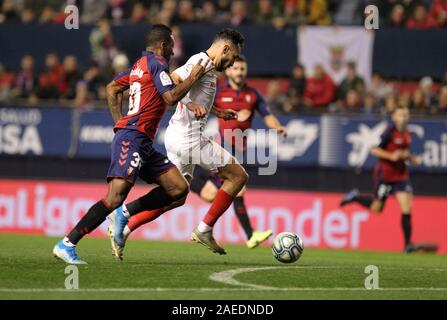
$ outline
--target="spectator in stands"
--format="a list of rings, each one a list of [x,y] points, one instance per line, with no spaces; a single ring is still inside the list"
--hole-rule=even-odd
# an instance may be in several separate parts
[[[271,24],[273,20],[273,19],[276,15],[271,0],[259,0],[258,2],[258,6],[256,12],[256,13],[253,18],[253,22],[259,24]]]
[[[35,19],[35,13],[29,8],[24,8],[20,13],[20,17],[21,23],[26,24],[32,23]]]
[[[441,87],[438,98],[437,112],[447,113],[447,86],[442,86],[444,87]]]
[[[105,16],[109,4],[109,0],[82,0],[82,11],[80,19],[81,23],[92,24],[97,23],[101,18]],[[122,1],[114,1],[117,2],[124,2]],[[113,1],[110,2],[113,4]]]
[[[34,69],[34,59],[31,55],[27,54],[22,57],[21,64],[21,69],[18,73],[15,80],[13,89],[12,93],[13,97],[18,98],[28,98],[34,93],[36,82],[36,77]]]
[[[359,92],[357,90],[353,89],[349,89],[346,94],[346,98],[345,96],[343,107],[349,111],[359,111],[362,105],[361,96]]]
[[[369,91],[365,94],[363,105],[363,109],[364,113],[369,114],[375,113],[377,110],[377,102],[375,97],[373,93]]]
[[[296,64],[293,69],[290,79],[289,87],[287,93],[288,98],[288,102],[290,105],[289,109],[295,109],[303,104],[303,98],[305,90],[306,84],[305,70],[304,66],[300,64]]]
[[[37,97],[44,99],[58,99],[60,94],[58,88],[60,82],[64,74],[64,70],[59,58],[56,53],[50,53],[46,55],[45,64],[45,70],[39,75],[38,80]]]
[[[191,0],[180,0],[177,12],[173,19],[172,23],[189,23],[194,22],[196,18],[194,9],[193,4]]]
[[[297,4],[296,6],[295,0],[286,0],[285,2],[284,0],[283,14],[278,16],[273,19],[272,23],[275,28],[279,30],[283,29],[286,26],[291,25],[295,25],[303,23],[305,19],[303,15],[298,15],[297,8]]]
[[[164,0],[162,4],[160,11],[152,18],[152,23],[154,24],[159,23],[164,24],[170,26],[174,17],[176,11],[177,5],[176,1],[174,0]]]
[[[217,3],[217,17],[221,19],[225,22],[229,22],[230,20],[231,5],[231,1],[229,0],[218,0]]]
[[[419,87],[423,93],[426,108],[430,109],[436,105],[436,95],[433,88],[433,81],[431,77],[426,76],[421,79],[419,83]]]
[[[102,18],[97,22],[97,27],[93,29],[91,33],[89,38],[91,46],[92,54],[92,58],[101,68],[105,68],[109,67],[113,57],[117,54],[117,50],[114,44],[113,36],[111,30],[110,22],[106,18]]]
[[[131,16],[130,17],[130,21],[133,23],[141,23],[146,21],[149,19],[147,19],[150,13],[148,8],[143,3],[139,2],[136,2],[132,8]]]
[[[407,21],[406,26],[407,28],[416,29],[424,29],[431,28],[435,25],[431,17],[428,13],[426,8],[423,4],[419,4],[414,7],[412,17]]]
[[[15,21],[19,20],[19,16],[18,15],[15,7],[14,0],[4,0],[1,7],[0,16],[0,23],[7,21]]]
[[[430,12],[430,16],[431,18],[434,22],[436,26],[441,27],[447,27],[447,0],[433,0]]]
[[[248,23],[247,11],[247,7],[245,1],[241,0],[237,0],[232,2],[231,9],[231,13],[230,22],[233,26],[237,26]]]
[[[368,91],[374,94],[375,97],[380,104],[384,102],[385,98],[391,93],[392,93],[392,88],[389,87],[384,80],[379,74],[375,73],[374,73],[371,80],[370,84],[368,88]]]
[[[394,5],[391,12],[388,25],[390,27],[395,27],[399,28],[405,26],[405,9],[403,5],[399,3],[399,4]]]
[[[331,78],[327,74],[321,65],[316,65],[313,76],[307,79],[306,86],[304,94],[304,103],[307,105],[317,107],[326,107],[334,100],[336,88],[334,83]]]
[[[391,115],[396,107],[397,107],[397,96],[393,93],[389,93],[385,98],[384,104],[382,108],[381,113],[385,115]]]
[[[48,5],[44,7],[39,17],[38,21],[43,24],[54,23],[55,21],[56,13],[52,6]]]
[[[0,101],[5,101],[9,99],[11,95],[11,91],[14,84],[14,77],[13,73],[8,71],[1,63],[0,66]]]
[[[365,86],[364,81],[362,77],[358,75],[356,68],[356,63],[351,61],[347,65],[347,73],[345,79],[343,79],[337,90],[337,100],[345,100],[349,91],[354,89],[359,95],[363,94]]]
[[[422,90],[423,89],[418,88],[417,89],[413,91],[410,101],[409,106],[412,112],[417,113],[424,113],[427,111],[427,107],[426,102],[424,98],[424,94]]]
[[[74,99],[74,103],[75,107],[81,108],[85,108],[90,100],[100,100],[105,98],[105,82],[100,73],[100,67],[95,63],[88,68],[84,74],[82,79],[76,83],[76,94]]]
[[[202,22],[209,23],[221,23],[224,21],[220,20],[220,15],[217,15],[216,7],[214,3],[212,1],[208,0],[207,1],[203,1],[202,6],[197,12],[197,19]]]
[[[277,110],[282,113],[288,112],[287,111],[283,109],[283,107],[285,103],[287,98],[285,94],[281,91],[280,82],[277,80],[272,80],[268,82],[266,92],[265,98],[268,105],[268,106],[274,110]]]
[[[61,83],[59,85],[59,91],[62,98],[70,100],[75,98],[76,92],[76,87],[78,82],[81,78],[81,74],[78,69],[77,61],[76,57],[72,55],[69,55],[64,58],[63,64],[64,72]]]
[[[331,24],[331,18],[328,9],[327,0],[301,0],[297,2],[298,12],[306,17],[306,23],[312,25],[327,25]]]

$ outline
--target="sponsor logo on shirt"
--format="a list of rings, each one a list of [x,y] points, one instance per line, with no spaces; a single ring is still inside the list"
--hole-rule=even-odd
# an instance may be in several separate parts
[[[137,68],[132,70],[130,74],[132,76],[138,76],[138,78],[142,78],[142,77],[144,73],[144,71],[138,66]]]
[[[164,71],[163,70],[160,74],[160,80],[162,85],[165,86],[172,85],[172,81],[169,75]]]

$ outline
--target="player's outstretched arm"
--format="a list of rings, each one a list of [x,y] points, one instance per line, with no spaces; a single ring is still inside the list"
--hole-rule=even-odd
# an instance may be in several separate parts
[[[284,137],[288,136],[287,135],[287,129],[281,125],[281,124],[276,116],[272,114],[270,114],[263,117],[266,126],[270,129],[272,129],[277,130],[280,135]]]
[[[371,149],[371,154],[376,157],[381,159],[388,160],[394,162],[396,162],[402,159],[403,155],[401,150],[397,150],[394,152],[389,152],[379,147],[375,147]]]
[[[182,99],[196,82],[207,72],[212,69],[206,69],[207,64],[208,66],[209,61],[202,66],[202,59],[200,59],[191,71],[190,75],[184,80],[172,89],[162,94],[164,101],[169,105],[173,105]]]
[[[123,95],[124,89],[117,83],[113,80],[106,86],[107,100],[108,106],[112,116],[112,117],[115,123],[123,117],[122,112],[122,107]]]

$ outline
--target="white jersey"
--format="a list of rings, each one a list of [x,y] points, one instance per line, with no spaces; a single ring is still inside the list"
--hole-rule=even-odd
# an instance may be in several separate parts
[[[200,136],[206,125],[209,113],[213,105],[216,93],[217,77],[217,73],[215,70],[211,70],[204,75],[199,81],[195,83],[187,94],[187,97],[193,102],[204,106],[207,111],[207,115],[201,119],[197,120],[193,112],[190,111],[181,101],[177,103],[175,114],[171,118],[169,124],[170,129],[181,132],[185,138],[196,136]],[[185,64],[174,71],[183,81],[189,76],[194,65],[202,58],[202,64],[210,60],[208,56],[205,52],[201,52],[194,55]],[[211,67],[215,67],[212,64]]]
[[[209,113],[213,105],[216,93],[217,74],[215,70],[211,70],[204,75],[190,90],[187,95],[187,99],[197,104],[203,105],[207,110],[207,114],[204,118],[197,120],[194,114],[181,101],[177,104],[175,113],[171,118],[165,134],[165,146],[169,160],[174,163],[183,175],[193,177],[195,165],[199,165],[206,170],[217,172],[219,168],[236,161],[229,152],[224,149],[217,143],[202,135],[202,133],[206,125]],[[201,59],[203,64],[210,60],[206,53],[202,52],[191,57],[186,64],[173,71],[183,80],[189,76],[194,65]]]

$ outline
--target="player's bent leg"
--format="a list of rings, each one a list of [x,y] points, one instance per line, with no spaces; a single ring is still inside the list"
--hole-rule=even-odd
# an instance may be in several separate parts
[[[174,201],[178,201],[186,197],[189,192],[189,183],[187,179],[191,179],[190,177],[186,178],[182,175],[178,168],[174,166],[169,170],[159,176],[156,181],[165,191],[168,196]]]
[[[412,223],[411,219],[412,205],[412,197],[413,199],[412,193],[403,191],[396,193],[396,197],[400,207],[402,213],[401,222],[401,227],[403,232],[404,238],[404,250],[407,254],[415,251],[415,248],[411,241],[412,231]]]
[[[217,195],[218,189],[210,180],[207,180],[205,184],[200,191],[199,196],[205,201],[211,203]]]
[[[224,181],[222,185],[221,190],[223,190],[231,196],[236,197],[243,188],[247,182],[249,177],[247,173],[243,167],[234,160],[230,163],[219,169],[219,173]]]
[[[95,229],[106,219],[107,215],[111,212],[123,202],[133,185],[122,179],[115,178],[110,181],[108,192],[105,198],[99,201],[90,208],[84,216],[73,229],[64,239],[57,243],[53,250],[54,256],[68,263],[77,264],[85,264],[76,253],[76,245],[84,236]]]
[[[246,183],[248,179],[248,175],[242,166],[232,157],[231,162],[222,167],[218,168],[220,176],[222,177],[224,181],[221,187],[218,191],[208,211],[203,220],[196,229],[192,232],[191,239],[205,246],[214,252],[221,254],[226,254],[226,252],[215,240],[212,234],[213,227],[219,218],[229,207],[233,201],[235,196],[237,195]]]

